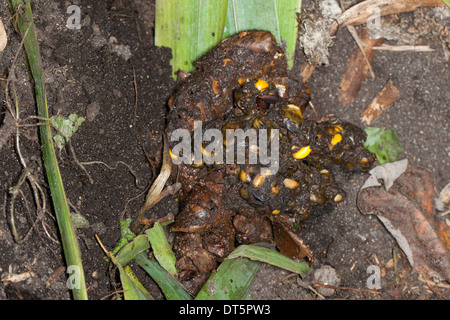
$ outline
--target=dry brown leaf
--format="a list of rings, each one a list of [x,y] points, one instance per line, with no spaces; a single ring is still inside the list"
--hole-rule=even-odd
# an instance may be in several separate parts
[[[383,180],[385,189],[387,191],[389,191],[390,187],[394,184],[395,180],[401,176],[406,170],[408,166],[408,159],[404,159],[391,163],[389,163],[375,167],[369,171],[370,177],[366,180],[364,184],[361,188],[361,190],[370,187],[377,186],[381,186],[379,180]]]
[[[382,221],[386,228],[394,237],[399,245],[406,255],[414,271],[420,273],[450,281],[450,259],[449,255],[450,231],[443,218],[437,214],[434,205],[435,200],[438,196],[435,190],[433,174],[426,169],[416,166],[409,166],[405,172],[399,177],[387,192],[384,187],[371,187],[361,190],[358,196],[358,207],[363,214],[375,214]]]
[[[371,40],[365,28],[362,28],[360,37],[362,44],[365,45],[362,52],[359,47],[355,49],[347,65],[346,71],[341,80],[338,96],[339,100],[344,107],[354,101],[370,69],[368,63],[370,64],[376,52],[369,47],[381,45],[385,40],[383,39],[379,39]]]
[[[374,99],[371,102],[367,107],[363,113],[361,121],[365,122],[368,125],[379,117],[386,108],[400,99],[401,95],[400,91],[393,84],[392,80],[389,80]]]

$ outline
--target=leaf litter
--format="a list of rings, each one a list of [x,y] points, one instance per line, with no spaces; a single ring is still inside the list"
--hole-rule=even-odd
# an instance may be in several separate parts
[[[446,223],[445,218],[436,211],[435,201],[438,197],[435,187],[433,174],[428,170],[416,165],[405,165],[406,161],[402,160],[396,163],[374,168],[371,173],[384,180],[384,187],[366,181],[358,194],[357,205],[362,214],[375,214],[395,239],[405,254],[414,271],[436,279],[450,281],[450,259],[449,255],[450,241],[450,228]],[[388,189],[387,184],[391,185]]]

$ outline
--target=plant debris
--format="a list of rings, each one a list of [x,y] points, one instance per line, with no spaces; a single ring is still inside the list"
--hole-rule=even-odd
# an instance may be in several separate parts
[[[443,217],[436,213],[434,201],[439,197],[435,191],[434,178],[431,172],[421,167],[412,165],[407,168],[405,172],[396,179],[389,191],[380,186],[365,186],[359,193],[357,203],[359,210],[364,214],[376,214],[396,240],[398,244],[405,254],[414,271],[442,280],[450,281],[450,258],[449,254],[450,242],[450,228]]]
[[[365,122],[368,125],[370,125],[372,121],[376,120],[381,115],[384,110],[397,101],[401,98],[401,94],[399,90],[395,87],[392,80],[389,80],[386,84],[377,95],[370,103],[366,108],[363,114],[361,121]]]
[[[74,113],[69,115],[67,119],[61,115],[55,116],[50,119],[50,122],[58,131],[53,138],[56,146],[61,150],[69,140],[74,133],[76,132],[83,122],[84,122],[85,118],[78,115]]]
[[[371,40],[365,28],[363,28],[361,32],[361,40],[364,45],[363,51],[357,47],[354,51],[347,65],[346,71],[343,76],[340,84],[340,88],[338,92],[338,98],[342,105],[346,106],[354,101],[370,69],[370,64],[376,52],[377,51],[371,49],[372,46],[378,46],[384,43],[384,39],[382,38]]]

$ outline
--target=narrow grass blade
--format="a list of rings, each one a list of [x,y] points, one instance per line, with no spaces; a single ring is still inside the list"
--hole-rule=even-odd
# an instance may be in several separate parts
[[[40,135],[43,151],[44,164],[59,230],[60,232],[62,245],[67,266],[76,267],[78,271],[78,279],[79,286],[72,288],[73,296],[76,300],[88,299],[80,250],[72,222],[63,184],[54,148],[50,125],[46,119],[42,121],[48,125],[40,125]],[[11,0],[12,11],[17,15],[17,27],[20,33],[25,39],[23,44],[34,84],[36,102],[39,117],[49,119],[45,86],[43,78],[42,62],[40,56],[39,47],[34,27],[31,6],[29,0]]]
[[[154,299],[143,286],[139,281],[128,265],[124,268],[119,267],[121,281],[124,291],[124,296],[125,300],[154,300]]]
[[[194,69],[193,62],[221,41],[224,27],[228,0],[156,0],[155,7],[155,46],[162,46],[172,48],[172,58],[171,62],[174,79],[177,71],[182,70],[190,72]]]
[[[176,260],[175,255],[171,247],[168,242],[165,232],[159,222],[156,222],[153,228],[146,230],[147,235],[154,253],[156,259],[163,268],[172,275],[176,274],[178,271],[175,266]]]
[[[166,299],[169,300],[192,300],[191,296],[187,293],[181,284],[175,279],[167,273],[167,271],[162,268],[154,258],[150,260],[143,254],[141,254],[136,257],[135,261],[147,272],[158,285],[163,292]]]
[[[120,265],[124,266],[134,259],[140,254],[149,249],[150,245],[148,239],[146,235],[139,235],[129,243],[124,246],[116,256],[118,261]]]
[[[210,277],[195,298],[195,300],[241,300],[246,298],[252,282],[260,267],[260,262],[251,260],[246,258],[237,258],[233,259],[226,259]]]
[[[255,245],[241,245],[234,250],[227,258],[228,259],[243,257],[273,265],[280,268],[305,276],[309,272],[310,268],[309,264],[302,262],[296,262],[283,255],[277,251],[272,250],[267,248]]]

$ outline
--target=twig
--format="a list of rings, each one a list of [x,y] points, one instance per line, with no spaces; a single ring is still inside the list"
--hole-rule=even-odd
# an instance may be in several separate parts
[[[369,293],[382,295],[382,292],[376,290],[362,289],[347,287],[327,285],[323,284],[316,283],[312,285],[315,287],[320,287],[332,289],[337,290],[347,290],[364,293]]]
[[[310,290],[320,298],[320,299],[325,300],[325,297],[312,287],[313,286],[308,285],[308,289]]]
[[[364,46],[369,48],[373,50],[385,51],[400,52],[406,51],[417,52],[431,52],[435,51],[434,49],[429,47],[430,46],[418,46],[406,45],[394,46],[386,44],[384,44],[380,46],[374,46],[372,47],[366,44],[363,44]]]

